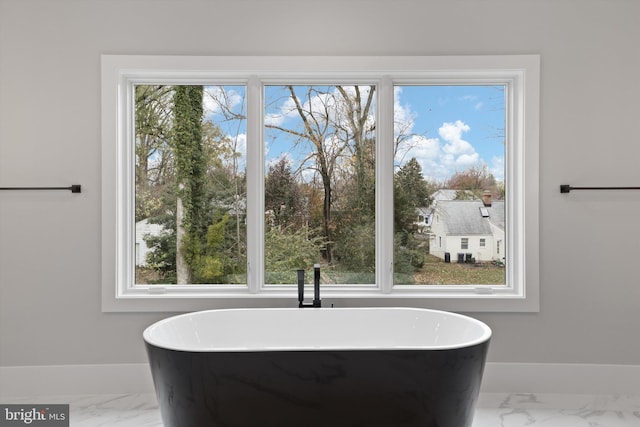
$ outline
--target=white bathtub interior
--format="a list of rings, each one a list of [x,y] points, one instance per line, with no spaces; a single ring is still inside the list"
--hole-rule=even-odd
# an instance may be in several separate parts
[[[470,346],[484,342],[491,337],[490,327],[475,319],[454,313],[433,310],[406,308],[339,308],[301,309],[275,308],[271,309],[231,309],[196,312],[167,318],[148,327],[143,334],[145,341],[159,347],[185,351],[265,351],[290,350],[440,349],[450,349]]]

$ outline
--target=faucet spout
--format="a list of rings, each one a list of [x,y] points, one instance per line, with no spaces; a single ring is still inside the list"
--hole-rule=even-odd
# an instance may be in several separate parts
[[[313,307],[317,308],[321,307],[320,290],[320,265],[315,263],[314,268],[314,297],[313,302],[309,304],[305,304],[304,300],[305,270],[301,269],[297,270],[298,299],[298,308]]]
[[[320,290],[320,264],[314,264],[314,294],[313,307],[321,307]]]
[[[304,306],[304,288],[305,274],[305,270],[303,269],[298,269],[297,272],[298,297],[299,304],[299,308],[305,307]]]

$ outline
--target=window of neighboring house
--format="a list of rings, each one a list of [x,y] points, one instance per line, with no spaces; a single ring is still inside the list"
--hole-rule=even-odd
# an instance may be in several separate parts
[[[140,57],[104,55],[103,60],[103,307],[104,311],[177,310],[254,305],[281,306],[284,298],[296,303],[295,270],[321,263],[323,298],[338,306],[358,297],[360,304],[398,304],[473,311],[537,310],[537,120],[539,60],[538,56],[353,58]],[[443,245],[457,223],[488,228],[506,239],[506,257],[497,239],[496,252],[502,263],[473,259],[500,279],[469,280],[453,275],[443,282],[433,272],[450,267]],[[435,221],[423,230],[413,221],[427,208],[434,210]],[[469,238],[461,238],[461,249],[469,250]],[[438,248],[428,245],[437,234]]]
[[[479,246],[483,248],[486,247],[486,239],[484,238],[480,238],[479,245]]]
[[[461,249],[465,249],[465,250],[469,248],[469,239],[467,238],[461,238]]]

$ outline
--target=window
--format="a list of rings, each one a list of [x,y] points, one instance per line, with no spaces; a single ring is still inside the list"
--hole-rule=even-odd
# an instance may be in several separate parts
[[[265,285],[290,285],[296,282],[296,270],[321,263],[324,284],[375,284],[376,258],[375,248],[376,234],[375,190],[376,186],[376,110],[377,88],[375,84],[359,85],[345,80],[344,84],[326,85],[265,85],[263,122],[265,175],[264,189],[265,213],[269,218],[265,225],[264,243]]]
[[[460,244],[461,249],[465,249],[463,250],[469,249],[469,238],[461,238],[461,246]]]
[[[137,253],[134,285],[175,284],[246,284],[246,148],[245,144],[246,126],[246,87],[230,85],[164,85],[134,84],[135,178],[135,221],[136,251],[144,244],[145,253]]]
[[[240,306],[296,306],[295,270],[322,263],[322,298],[335,304],[424,306],[463,311],[534,311],[538,307],[537,142],[539,60],[538,56],[300,58],[246,57],[155,57],[106,55],[102,57],[103,165],[103,311],[158,311]],[[459,240],[459,247],[467,251],[465,262],[485,263],[498,273],[500,278],[466,282],[456,276],[445,283],[426,279],[431,261],[448,268],[449,254],[457,252],[450,238],[454,202],[482,227],[480,243],[472,249],[469,237]],[[471,134],[478,140],[494,138],[491,146],[474,145]],[[469,188],[467,178],[488,178],[479,185]],[[486,240],[495,241],[496,255],[486,248]],[[461,116],[461,104],[470,112]]]

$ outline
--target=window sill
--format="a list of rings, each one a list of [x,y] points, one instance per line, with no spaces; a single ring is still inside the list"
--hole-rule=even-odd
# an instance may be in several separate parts
[[[429,294],[425,294],[421,289],[412,289],[408,286],[394,288],[390,293],[382,294],[375,286],[359,287],[333,287],[321,288],[322,307],[363,307],[367,306],[394,307],[398,306],[435,309],[459,312],[539,312],[539,299],[537,294],[519,295],[512,289],[504,288],[472,286],[449,287],[432,287]],[[110,295],[103,295],[102,311],[107,312],[182,312],[226,308],[293,307],[297,306],[297,292],[290,287],[274,286],[257,294],[249,292],[246,287],[228,285],[213,289],[205,287],[190,286],[180,290],[173,287],[151,286],[140,286],[120,296]],[[312,295],[312,287],[305,288],[305,295]]]

